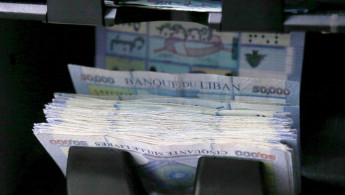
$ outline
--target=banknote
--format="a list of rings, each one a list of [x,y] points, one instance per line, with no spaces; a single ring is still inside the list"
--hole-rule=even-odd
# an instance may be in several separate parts
[[[269,194],[295,194],[296,180],[294,166],[294,151],[287,146],[281,143],[281,140],[293,141],[297,138],[295,132],[290,126],[291,120],[288,113],[283,117],[269,116],[259,116],[264,114],[280,113],[275,111],[245,110],[223,110],[195,105],[178,104],[183,98],[176,98],[180,101],[164,102],[147,102],[147,98],[131,100],[115,100],[100,98],[92,96],[57,93],[52,103],[47,104],[44,110],[47,119],[47,123],[34,124],[33,132],[65,174],[69,146],[106,147],[120,149],[130,152],[136,161],[147,190],[166,194],[173,193],[192,193],[198,158],[202,156],[217,156],[263,160],[265,167],[265,182],[268,187]],[[210,115],[206,111],[235,112],[231,115]],[[260,113],[258,117],[250,113]]]
[[[96,34],[96,67],[108,69],[124,71],[145,70],[170,73],[202,73],[237,76],[269,78],[287,80],[300,81],[302,67],[304,48],[305,33],[301,32],[294,32],[286,34],[268,33],[240,32],[218,32],[200,24],[189,22],[164,21],[166,22],[153,22],[127,23],[114,26],[110,28],[98,27]]]
[[[101,69],[78,66],[79,65],[69,65],[69,69],[76,92],[81,94],[102,95],[157,95],[177,97],[186,97],[201,98],[217,100],[232,100],[241,101],[279,103],[293,105],[299,105],[299,96],[300,86],[299,82],[271,79],[223,76],[210,74],[174,74],[138,71],[129,72],[123,71],[112,71]]]

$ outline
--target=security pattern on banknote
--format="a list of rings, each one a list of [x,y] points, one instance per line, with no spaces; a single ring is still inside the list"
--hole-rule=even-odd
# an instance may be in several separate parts
[[[265,162],[265,181],[271,194],[295,194],[294,160],[293,150],[280,142],[296,140],[296,131],[292,128],[293,122],[288,112],[284,112],[284,105],[277,104],[240,102],[234,101],[226,102],[185,98],[146,96],[124,96],[102,97],[56,93],[52,103],[47,104],[44,111],[48,123],[34,124],[34,133],[65,174],[69,146],[110,147],[129,151],[137,161],[142,178],[148,191],[155,191],[161,193],[190,193],[192,190],[198,158],[204,155],[253,159],[259,159]]]
[[[304,48],[305,33],[301,32],[293,32],[288,34],[266,33],[243,32],[239,33],[235,32],[218,32],[200,24],[189,22],[161,21],[156,22],[128,23],[114,26],[110,28],[105,28],[101,27],[97,28],[96,51],[96,67],[114,70],[126,71],[143,70],[171,73],[203,73],[224,75],[267,78],[287,80],[300,81],[302,67]]]

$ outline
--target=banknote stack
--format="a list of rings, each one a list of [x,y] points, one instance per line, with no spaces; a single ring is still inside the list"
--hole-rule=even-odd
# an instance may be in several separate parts
[[[127,72],[114,71],[71,65],[69,67],[73,82],[78,94],[55,93],[52,102],[46,105],[44,111],[47,123],[34,124],[33,132],[64,173],[66,172],[67,157],[69,146],[105,147],[114,148],[130,152],[138,164],[142,179],[148,191],[163,194],[187,194],[192,192],[198,159],[202,156],[209,156],[254,159],[263,161],[265,165],[265,173],[264,180],[270,194],[295,194],[298,190],[298,173],[296,167],[298,160],[295,154],[298,150],[298,123],[299,83],[290,81],[200,74],[171,74],[141,71]]]

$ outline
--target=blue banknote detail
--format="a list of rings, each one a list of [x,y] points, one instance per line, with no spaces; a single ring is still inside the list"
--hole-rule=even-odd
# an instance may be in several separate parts
[[[287,53],[285,48],[283,47],[264,47],[246,46],[242,46],[241,51],[241,69],[256,69],[267,70],[285,73],[286,71],[286,65],[285,67]]]
[[[240,60],[239,61],[239,76],[258,77],[269,77],[278,79],[300,81],[303,59],[304,45],[305,33],[294,32],[289,34],[281,34],[247,33],[241,33],[240,37],[241,41],[239,45]]]
[[[300,83],[298,82],[285,82],[285,87],[288,89],[290,89],[291,93],[290,95],[286,97],[286,101],[290,103],[292,105],[299,105],[300,86]]]
[[[131,34],[119,33],[108,33],[107,36],[107,53],[120,55],[125,56],[132,56],[138,58],[145,58],[146,54],[146,47],[147,41],[146,41],[144,36]]]
[[[181,189],[181,187],[189,188],[192,184],[193,185],[196,169],[195,167],[190,166],[179,163],[173,160],[155,160],[141,166],[140,168],[144,170],[150,178],[159,183],[161,188],[173,188],[171,189],[177,188]]]
[[[170,158],[163,159],[148,155],[144,155],[149,162],[143,165],[140,165],[139,168],[145,178],[151,180],[155,183],[158,184],[155,189],[162,192],[167,191],[172,192],[175,190],[181,192],[192,192],[196,172],[196,168],[198,160],[198,158],[192,157],[182,157],[174,158],[168,159]]]
[[[205,43],[193,41],[184,40],[176,38],[168,38],[164,39],[160,38],[151,38],[150,41],[150,59],[159,60],[167,62],[182,62],[191,65],[206,66],[216,68],[224,68],[235,69],[237,68],[237,64],[236,60],[232,59],[232,55],[231,50],[232,45],[223,45],[219,43]]]
[[[189,28],[180,24],[174,24],[166,23],[157,27],[161,36],[155,36],[150,38],[150,59],[161,60],[175,62],[183,62],[190,65],[202,65],[216,68],[218,67],[237,68],[237,62],[233,55],[233,44],[224,44],[221,37],[217,35],[211,30],[207,28]]]
[[[291,73],[288,78],[288,80],[297,81],[301,81],[302,67],[303,61],[304,49],[305,33],[301,32],[296,32],[291,34],[291,42],[290,40],[291,47],[293,47],[294,48],[293,53],[293,65],[294,65]]]

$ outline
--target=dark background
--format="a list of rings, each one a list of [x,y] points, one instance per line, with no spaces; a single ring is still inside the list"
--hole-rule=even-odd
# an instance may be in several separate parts
[[[67,68],[68,63],[94,66],[94,60],[95,36],[93,27],[44,24],[43,23],[0,19],[0,194],[56,194],[61,195],[66,194],[65,179],[60,170],[34,136],[32,132],[33,123],[44,122],[44,117],[42,109],[45,104],[51,101],[54,92],[74,92],[72,84]],[[345,188],[345,94],[344,80],[345,52],[345,34],[333,34],[307,33],[305,55],[302,79],[301,100],[301,132],[302,154],[302,194],[345,194]]]

